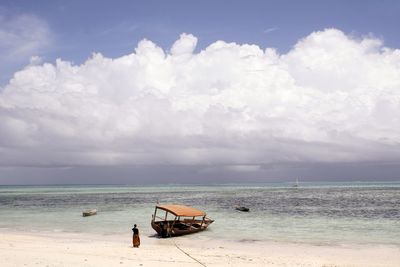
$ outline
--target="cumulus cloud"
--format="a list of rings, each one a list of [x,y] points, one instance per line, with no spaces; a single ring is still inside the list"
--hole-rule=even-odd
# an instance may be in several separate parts
[[[300,162],[400,162],[400,50],[385,48],[382,41],[370,37],[356,39],[334,28],[312,33],[300,41],[287,54],[280,54],[272,48],[262,48],[256,45],[229,43],[218,41],[195,54],[197,38],[190,34],[182,34],[169,50],[164,50],[149,40],[141,40],[133,53],[117,58],[108,58],[96,53],[81,66],[59,59],[54,64],[44,63],[30,64],[16,74],[0,95],[0,158],[3,165],[110,165],[127,164],[221,165],[233,171],[256,171],[264,164]]]
[[[171,49],[171,54],[174,55],[191,55],[196,47],[197,43],[197,38],[190,34],[186,34],[185,33],[181,34],[180,39],[176,41],[173,45]]]

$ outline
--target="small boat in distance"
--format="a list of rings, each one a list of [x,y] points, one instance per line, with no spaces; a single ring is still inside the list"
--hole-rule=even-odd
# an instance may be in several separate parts
[[[95,215],[97,214],[97,210],[95,209],[90,209],[92,210],[87,210],[82,212],[82,216],[85,217]]]
[[[151,227],[157,232],[158,236],[165,238],[166,237],[171,237],[178,236],[195,233],[205,230],[214,221],[206,217],[206,213],[197,209],[188,206],[180,205],[156,205],[154,213],[152,216]]]
[[[235,209],[239,211],[245,212],[249,212],[250,209],[246,207],[242,206],[236,206]]]

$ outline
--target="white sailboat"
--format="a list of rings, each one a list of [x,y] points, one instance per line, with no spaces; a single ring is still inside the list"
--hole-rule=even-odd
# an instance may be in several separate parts
[[[298,178],[296,178],[296,183],[292,186],[298,188],[299,186]]]

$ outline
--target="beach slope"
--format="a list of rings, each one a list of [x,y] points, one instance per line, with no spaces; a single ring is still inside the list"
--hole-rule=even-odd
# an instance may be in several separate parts
[[[71,234],[35,234],[0,232],[0,267],[26,266],[161,266],[298,266],[339,267],[343,266],[382,267],[400,267],[400,247],[384,245],[378,246],[369,245],[335,246],[285,243],[277,242],[237,242],[219,241],[194,237],[190,239],[186,238],[162,239],[151,237],[141,236],[142,244],[140,248],[132,248],[129,236],[98,236]]]

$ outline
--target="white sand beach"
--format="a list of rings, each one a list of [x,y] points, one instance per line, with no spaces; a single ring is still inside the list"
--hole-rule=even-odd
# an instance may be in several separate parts
[[[400,267],[400,248],[396,246],[382,245],[378,246],[368,245],[336,246],[275,242],[241,242],[217,241],[198,237],[184,238],[159,239],[153,237],[141,236],[141,248],[132,248],[130,236],[109,236],[55,233],[46,234],[42,233],[28,233],[0,231],[0,266],[4,267],[37,266],[271,266],[340,267],[344,266],[377,267]]]

